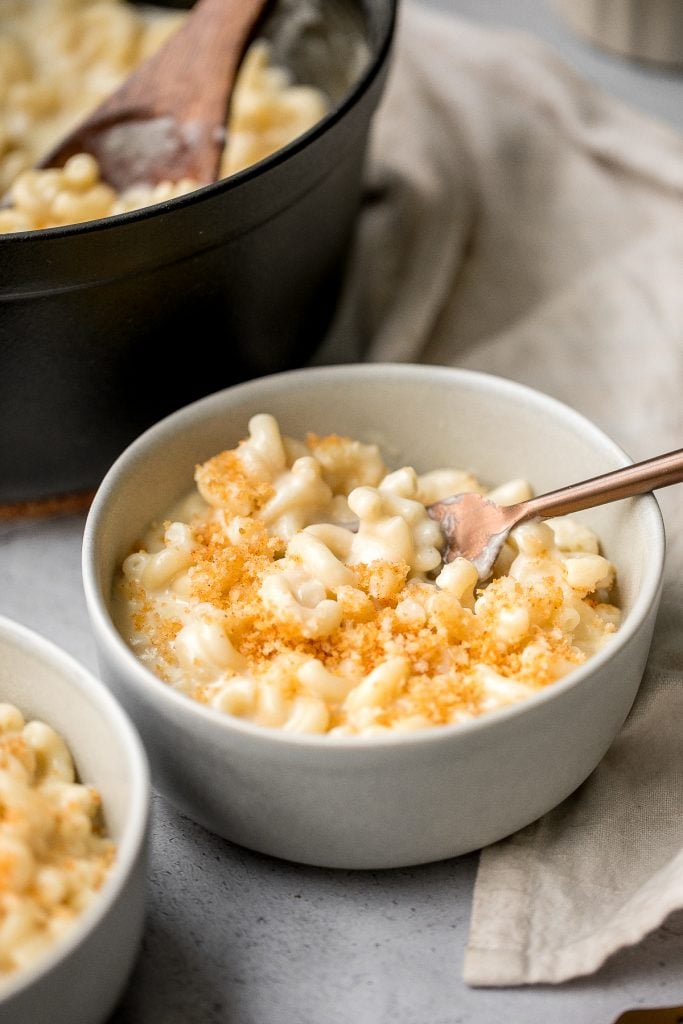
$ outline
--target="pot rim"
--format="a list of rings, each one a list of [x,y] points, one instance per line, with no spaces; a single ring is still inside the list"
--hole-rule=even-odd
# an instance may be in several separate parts
[[[383,0],[387,10],[387,22],[366,68],[341,102],[310,128],[270,155],[239,171],[180,196],[127,212],[77,223],[39,229],[0,233],[0,249],[23,244],[33,238],[43,241],[93,234],[100,231],[128,225],[192,206],[208,196],[217,196],[230,192],[246,183],[261,177],[288,161],[333,129],[362,98],[369,90],[385,66],[395,34],[399,0]]]

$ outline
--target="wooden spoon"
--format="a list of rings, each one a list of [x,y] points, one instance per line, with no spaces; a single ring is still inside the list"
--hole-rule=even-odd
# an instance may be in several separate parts
[[[476,493],[467,493],[450,497],[427,506],[428,515],[440,523],[445,538],[444,563],[461,556],[473,562],[482,581],[491,575],[494,563],[511,529],[525,521],[563,515],[639,494],[683,481],[683,448],[507,507],[502,507]]]
[[[184,23],[158,52],[139,66],[130,77],[40,162],[39,167],[60,167],[75,153],[86,152],[97,158],[103,179],[119,192],[135,184],[152,184],[189,178],[201,185],[216,181],[226,137],[225,125],[235,78],[252,33],[270,0],[198,0]]]

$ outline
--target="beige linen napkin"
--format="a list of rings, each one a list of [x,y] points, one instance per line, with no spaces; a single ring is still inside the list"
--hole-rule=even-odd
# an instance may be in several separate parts
[[[637,460],[683,446],[683,139],[585,83],[540,42],[517,32],[485,30],[405,1],[402,9],[393,69],[374,126],[364,205],[337,340],[349,327],[349,310],[360,304],[365,359],[448,364],[496,373],[542,389],[590,416]],[[651,656],[637,702],[619,737],[589,780],[557,809],[515,835],[481,852],[464,972],[465,981],[474,987],[560,981],[595,971],[615,950],[638,941],[683,902],[683,485],[657,492],[665,515],[669,543],[666,584]],[[319,359],[338,362],[333,343]]]

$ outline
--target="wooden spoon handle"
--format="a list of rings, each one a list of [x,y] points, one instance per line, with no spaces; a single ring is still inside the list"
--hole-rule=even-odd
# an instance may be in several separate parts
[[[225,140],[225,125],[236,75],[252,33],[270,0],[198,0],[182,26],[174,33],[160,50],[147,60],[75,130],[40,162],[41,167],[62,166],[74,153],[89,152],[98,159],[104,180],[120,191],[137,182],[155,184],[163,180],[191,179],[201,185],[216,180]]]
[[[169,113],[186,124],[204,120],[217,125],[225,120],[231,87],[254,26],[266,5],[263,0],[197,0],[185,22],[152,57],[145,61],[98,110],[104,115],[120,112],[122,108],[143,110],[150,115],[162,116]]]

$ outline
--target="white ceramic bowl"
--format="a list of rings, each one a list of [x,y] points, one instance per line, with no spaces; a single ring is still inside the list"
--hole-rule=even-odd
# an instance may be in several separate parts
[[[117,847],[116,860],[98,896],[75,923],[69,933],[33,964],[3,983],[0,993],[0,1024],[100,1024],[110,1015],[125,985],[137,953],[144,920],[144,901],[150,794],[148,762],[136,731],[106,687],[63,651],[34,632],[0,616],[0,701],[15,704],[27,718],[38,718],[61,733],[72,753],[80,781],[93,784],[101,793],[106,826]]]
[[[181,811],[214,832],[256,850],[304,863],[341,868],[379,868],[419,864],[467,852],[498,840],[541,816],[576,789],[605,754],[632,705],[645,664],[659,599],[664,550],[663,526],[658,506],[652,495],[623,501],[581,514],[594,525],[618,571],[624,620],[613,642],[576,671],[528,700],[461,725],[446,726],[393,738],[341,738],[291,734],[232,718],[199,704],[156,679],[135,657],[114,626],[109,605],[113,575],[146,524],[192,486],[194,465],[243,438],[250,415],[270,411],[288,435],[337,432],[380,444],[389,466],[413,465],[420,471],[446,465],[471,469],[490,484],[520,476],[530,480],[538,493],[628,464],[625,453],[591,423],[566,406],[525,387],[491,376],[441,367],[366,364],[305,369],[262,378],[222,391],[178,411],[146,432],[119,457],[100,486],[86,524],[83,558],[84,586],[103,676],[130,712],[146,743],[156,788]]]

